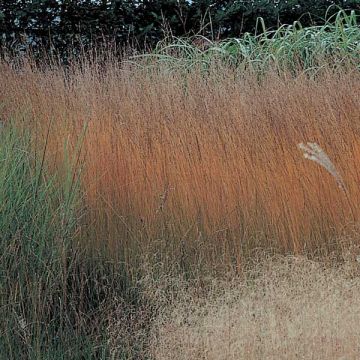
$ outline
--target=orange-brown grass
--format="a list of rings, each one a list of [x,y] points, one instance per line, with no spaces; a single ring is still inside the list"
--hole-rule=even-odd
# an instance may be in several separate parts
[[[101,67],[94,63],[85,61],[65,69],[59,66],[41,70],[29,62],[18,71],[3,62],[0,66],[0,114],[2,118],[25,122],[34,129],[38,144],[43,142],[46,130],[50,127],[47,161],[50,166],[62,167],[64,140],[69,139],[74,149],[86,123],[86,136],[82,143],[84,166],[82,177],[86,214],[83,239],[92,246],[104,246],[128,262],[136,254],[156,253],[161,262],[176,260],[181,265],[191,262],[223,266],[240,265],[244,254],[258,247],[296,253],[321,249],[332,250],[338,247],[340,237],[360,216],[360,74],[355,71],[323,71],[314,78],[303,75],[296,77],[270,72],[261,79],[255,74],[237,74],[235,70],[220,68],[204,73],[194,70],[188,74],[145,69],[109,62]],[[315,141],[325,150],[343,178],[348,190],[348,196],[337,187],[334,178],[318,165],[303,158],[297,146],[299,142]]]

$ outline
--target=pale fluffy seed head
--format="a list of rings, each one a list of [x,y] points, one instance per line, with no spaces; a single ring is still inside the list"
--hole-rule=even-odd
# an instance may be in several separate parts
[[[302,143],[298,144],[299,149],[303,151],[303,156],[307,159],[315,162],[326,169],[335,179],[339,187],[344,191],[346,191],[345,183],[337,170],[335,166],[330,159],[323,149],[316,143],[308,142],[306,145]]]

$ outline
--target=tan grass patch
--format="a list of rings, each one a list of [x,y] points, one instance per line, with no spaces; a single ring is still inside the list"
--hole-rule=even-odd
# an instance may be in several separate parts
[[[358,340],[360,336],[360,281],[359,264],[355,262],[347,262],[344,266],[337,268],[328,268],[318,263],[309,261],[303,258],[286,258],[268,262],[255,274],[248,273],[244,279],[234,279],[223,282],[215,280],[211,289],[204,295],[199,295],[198,290],[193,288],[187,289],[183,284],[179,284],[176,297],[172,296],[153,324],[150,348],[153,359],[217,359],[330,359],[358,359],[360,355],[360,348]]]

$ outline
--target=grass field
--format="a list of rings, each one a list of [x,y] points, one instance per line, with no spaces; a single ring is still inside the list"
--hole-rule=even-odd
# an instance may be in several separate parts
[[[2,122],[0,152],[1,245],[0,282],[0,357],[6,359],[146,359],[233,359],[322,358],[358,358],[360,353],[356,340],[360,332],[358,317],[359,256],[360,174],[360,118],[359,29],[354,15],[346,16],[340,12],[334,25],[305,29],[297,25],[262,35],[216,43],[201,39],[160,44],[154,53],[117,60],[110,51],[90,53],[67,64],[37,62],[30,56],[16,58],[4,56],[0,63],[0,117]],[[305,159],[298,144],[316,142],[330,159],[331,165]]]

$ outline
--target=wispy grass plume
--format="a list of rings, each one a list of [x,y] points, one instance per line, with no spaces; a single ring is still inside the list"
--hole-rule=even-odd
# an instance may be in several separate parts
[[[304,153],[303,156],[307,159],[315,162],[327,170],[334,178],[339,188],[345,192],[347,191],[345,184],[341,176],[337,170],[335,166],[330,159],[323,149],[316,143],[307,142],[307,144],[299,143],[298,146]]]

